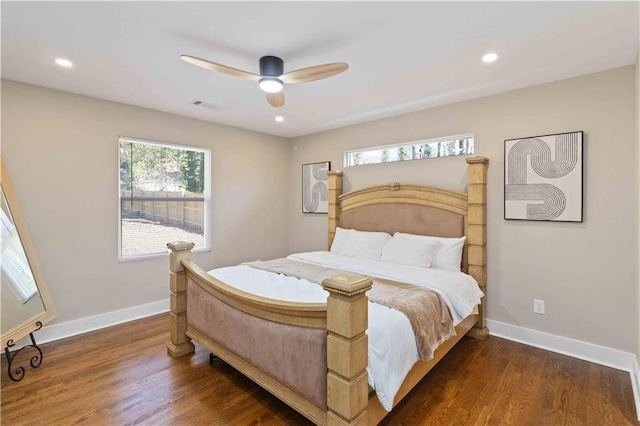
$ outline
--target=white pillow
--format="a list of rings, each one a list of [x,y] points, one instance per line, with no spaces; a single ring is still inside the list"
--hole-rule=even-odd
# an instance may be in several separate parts
[[[408,238],[394,238],[388,240],[382,252],[380,260],[397,264],[422,267],[423,268],[429,268],[437,251],[441,244],[439,241],[429,241],[420,239]]]
[[[389,234],[382,232],[370,232],[351,230],[347,233],[347,237],[341,245],[339,254],[345,256],[363,259],[379,260],[381,256],[384,246],[391,237]]]
[[[340,254],[342,246],[343,246],[346,239],[351,230],[345,229],[338,227],[336,227],[335,235],[329,252],[336,254]]]
[[[455,271],[460,271],[463,247],[464,247],[465,236],[458,238],[447,238],[399,233],[398,232],[394,234],[394,238],[409,239],[416,239],[428,242],[440,242],[440,246],[437,251],[433,259],[431,266],[433,268],[438,268]]]

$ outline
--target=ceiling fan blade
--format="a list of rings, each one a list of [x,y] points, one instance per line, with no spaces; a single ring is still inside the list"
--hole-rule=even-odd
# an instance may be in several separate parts
[[[267,100],[272,107],[278,108],[284,106],[285,101],[283,92],[279,92],[277,93],[267,93],[266,96]]]
[[[314,66],[293,71],[284,74],[279,78],[285,83],[303,83],[328,78],[334,76],[347,70],[349,66],[345,63],[329,63],[331,64],[326,64]]]
[[[207,60],[192,56],[188,55],[181,55],[181,59],[191,64],[207,69],[215,71],[233,76],[247,79],[255,81],[259,81],[261,76],[256,74],[212,62]]]

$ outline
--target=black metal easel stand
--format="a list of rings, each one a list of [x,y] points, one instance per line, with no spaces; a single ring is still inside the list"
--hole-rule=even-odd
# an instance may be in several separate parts
[[[16,355],[25,349],[29,348],[33,348],[38,351],[38,355],[34,355],[30,360],[30,364],[32,368],[38,368],[41,364],[43,359],[43,355],[42,351],[36,343],[33,332],[29,333],[32,344],[23,347],[16,351],[11,352],[9,348],[15,346],[14,340],[8,340],[5,349],[8,365],[8,373],[11,380],[16,381],[22,380],[25,374],[25,369],[21,366],[17,367],[14,372],[12,368],[13,362]],[[39,322],[35,324],[39,327],[35,331],[39,330],[43,325]]]

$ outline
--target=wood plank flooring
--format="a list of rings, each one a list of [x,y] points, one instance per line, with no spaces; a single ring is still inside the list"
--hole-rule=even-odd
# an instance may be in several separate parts
[[[309,425],[308,421],[220,360],[208,363],[208,351],[198,346],[195,354],[176,359],[167,356],[165,347],[168,337],[168,314],[164,314],[43,345],[44,361],[39,369],[31,369],[27,364],[32,352],[23,351],[17,365],[26,365],[26,375],[22,382],[10,382],[6,369],[6,360],[2,357],[0,421],[2,425],[65,425],[70,424],[103,425]],[[632,390],[628,373],[493,337],[483,341],[465,337],[382,423],[389,425],[636,425]]]

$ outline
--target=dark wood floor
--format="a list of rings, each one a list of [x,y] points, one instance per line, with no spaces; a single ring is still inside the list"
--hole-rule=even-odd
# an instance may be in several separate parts
[[[220,360],[208,364],[208,351],[198,346],[195,354],[175,360],[166,355],[165,345],[168,338],[168,316],[164,314],[44,345],[44,362],[38,370],[28,367],[23,382],[10,382],[6,370],[6,359],[2,360],[0,420],[3,425],[47,425],[78,424],[103,425],[145,424],[156,425],[308,425],[305,419]],[[624,425],[637,424],[629,374],[620,371],[493,337],[483,341],[464,338],[382,423],[388,425]],[[26,363],[31,355],[23,352]]]

